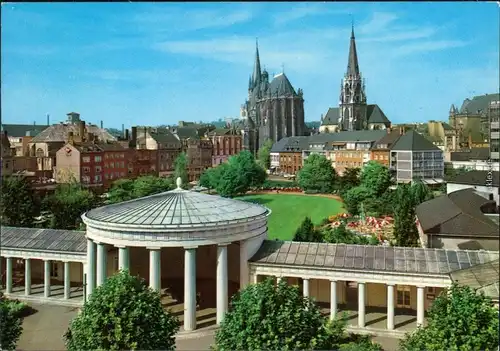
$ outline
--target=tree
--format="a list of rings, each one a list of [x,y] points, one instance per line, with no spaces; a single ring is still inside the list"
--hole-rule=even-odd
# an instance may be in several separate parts
[[[352,215],[358,215],[360,210],[360,204],[374,197],[372,189],[366,187],[361,185],[351,189],[345,193],[343,197],[345,209]]]
[[[111,188],[108,192],[108,203],[116,203],[159,193],[173,189],[173,182],[171,178],[159,177],[148,175],[137,178],[136,180],[126,179],[120,179],[114,182]]]
[[[320,233],[316,230],[312,221],[310,217],[306,217],[301,224],[297,229],[294,235],[293,241],[304,242],[322,242],[321,238]]]
[[[182,181],[182,184],[183,188],[187,187],[189,181],[188,172],[188,159],[186,153],[182,152],[184,153],[179,154],[175,160],[174,161],[174,178],[175,180],[180,177]]]
[[[22,325],[22,319],[16,311],[14,310],[12,302],[3,296],[5,295],[1,291],[0,293],[0,350],[16,350],[16,345],[22,333],[23,328]]]
[[[395,246],[414,247],[418,247],[419,237],[416,225],[415,209],[412,195],[411,186],[407,184],[398,185],[395,196],[394,219],[393,237]]]
[[[392,183],[392,178],[389,169],[383,165],[377,162],[373,161],[369,161],[363,168],[360,175],[360,184],[364,186],[369,189],[371,189],[375,196],[379,196],[383,194],[389,187]]]
[[[344,194],[351,189],[360,185],[360,180],[359,176],[361,169],[359,168],[346,168],[341,177],[339,177],[339,189],[342,194]]]
[[[25,227],[29,227],[33,226],[34,218],[39,213],[39,207],[38,200],[35,196],[33,191],[30,186],[29,182],[23,177],[14,177],[4,177],[0,185],[1,192],[2,196],[0,196],[0,209],[2,224],[8,226]]]
[[[413,201],[413,204],[415,207],[422,203],[426,201],[428,201],[434,198],[434,196],[432,192],[427,185],[422,182],[423,181],[418,180],[413,182],[411,188],[412,197]]]
[[[97,206],[99,202],[99,200],[97,196],[89,190],[82,188],[80,184],[61,184],[56,187],[55,193],[43,199],[43,209],[50,212],[50,228],[57,229],[75,229],[79,228],[82,222],[81,217],[82,214]]]
[[[148,288],[143,279],[129,275],[128,271],[122,271],[107,279],[104,284],[96,289],[85,304],[81,312],[71,323],[68,330],[64,336],[68,350],[175,350],[175,335],[179,329],[179,322],[176,317],[165,310],[161,303],[160,294]]]
[[[331,162],[322,155],[312,154],[306,160],[303,167],[298,173],[298,183],[300,187],[306,191],[315,191],[323,193],[331,193],[334,187],[334,183],[336,179],[336,171],[331,167]]]
[[[270,169],[270,152],[273,145],[273,144],[272,140],[268,139],[267,139],[260,149],[259,147],[258,154],[258,164],[266,170]]]
[[[130,200],[134,198],[134,180],[130,179],[119,179],[112,183],[111,187],[107,193],[107,203],[118,203],[124,201]]]
[[[268,279],[261,283],[249,285],[238,293],[231,302],[231,309],[225,316],[215,337],[216,349],[220,351],[233,350],[296,350],[337,349],[329,346],[343,337],[343,327],[337,323],[337,328],[330,334],[319,308],[311,299],[303,297],[298,287],[289,285],[282,280],[276,287],[273,280]]]
[[[346,244],[369,245],[379,245],[380,241],[374,236],[369,237],[365,236],[359,235],[348,229],[346,227],[345,223],[341,223],[338,227],[334,228],[329,227],[324,229],[322,233],[323,241],[329,243],[342,243]]]
[[[491,299],[467,286],[461,286],[454,284],[449,290],[442,293],[436,298],[428,312],[427,326],[420,327],[415,331],[406,335],[400,344],[402,351],[419,350],[427,350],[431,351],[444,350],[497,350],[499,342],[498,332],[499,328],[498,309],[492,304]]]

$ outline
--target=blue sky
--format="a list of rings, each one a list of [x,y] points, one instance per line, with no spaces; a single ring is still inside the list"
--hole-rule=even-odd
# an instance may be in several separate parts
[[[48,112],[53,123],[63,120],[69,111],[79,112],[86,121],[97,124],[103,119],[106,127],[138,125],[174,124],[179,120],[210,121],[225,117],[237,117],[247,95],[248,77],[252,70],[256,37],[258,37],[262,64],[271,74],[281,72],[282,65],[295,88],[304,90],[306,120],[318,120],[327,109],[338,105],[340,81],[346,69],[352,13],[354,19],[360,68],[366,80],[368,102],[379,104],[393,123],[434,119],[446,120],[450,103],[460,104],[466,97],[498,91],[499,63],[499,8],[497,3],[454,2],[450,3],[410,2],[390,3],[247,3],[2,3],[1,84],[3,123],[44,123]]]

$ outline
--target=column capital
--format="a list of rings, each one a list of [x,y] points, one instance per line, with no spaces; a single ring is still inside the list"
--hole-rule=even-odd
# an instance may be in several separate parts
[[[163,248],[161,247],[146,247],[147,250],[152,251],[159,251]]]
[[[336,283],[338,281],[335,279],[330,279],[329,281],[332,283]]]
[[[387,283],[386,286],[390,286],[393,287],[397,284],[391,283]]]
[[[198,245],[194,245],[190,246],[186,246],[182,247],[185,249],[183,250],[197,249],[198,247]]]
[[[113,246],[116,248],[122,249],[127,248],[128,248],[128,246],[122,245],[118,245],[114,244]]]
[[[229,243],[218,243],[217,246],[220,247],[226,247],[232,244],[230,243],[232,242],[227,242]]]
[[[417,285],[417,287],[416,285],[417,289],[425,289],[426,287],[427,286]]]

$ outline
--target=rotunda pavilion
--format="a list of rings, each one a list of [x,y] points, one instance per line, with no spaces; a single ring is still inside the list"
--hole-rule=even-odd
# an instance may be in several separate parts
[[[81,216],[86,226],[87,250],[87,262],[84,268],[86,279],[86,295],[91,295],[96,286],[102,285],[108,275],[113,273],[116,269],[128,269],[133,274],[139,274],[148,281],[151,287],[159,292],[170,278],[183,278],[184,330],[189,331],[196,329],[197,281],[201,279],[215,280],[216,300],[216,320],[218,325],[227,310],[229,297],[228,284],[232,284],[234,293],[249,282],[248,261],[257,251],[267,236],[267,219],[271,212],[268,208],[260,205],[181,189],[181,179],[177,178],[177,189],[167,192],[93,209]],[[108,260],[116,252],[117,267],[108,264]]]

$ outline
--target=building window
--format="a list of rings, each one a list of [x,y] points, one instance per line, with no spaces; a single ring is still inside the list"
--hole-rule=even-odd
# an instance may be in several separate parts
[[[85,183],[90,183],[90,176],[82,176],[82,182]]]
[[[95,170],[96,173],[100,173],[102,171],[102,167],[101,166],[97,166],[96,165]]]
[[[90,156],[84,156],[86,157],[82,157],[82,162],[85,163],[90,163]]]
[[[95,162],[101,162],[102,161],[102,157],[100,156],[95,156],[94,159]]]
[[[85,173],[89,173],[90,171],[90,167],[83,167],[83,172]]]
[[[95,175],[94,178],[94,182],[97,183],[102,181],[102,179],[101,175]]]
[[[397,307],[402,308],[411,308],[410,290],[410,286],[402,286],[398,285],[397,288]]]
[[[50,273],[51,278],[58,278],[59,276],[59,263],[57,262],[51,262],[51,266]]]
[[[114,162],[111,162],[110,164],[110,168],[114,168]]]

